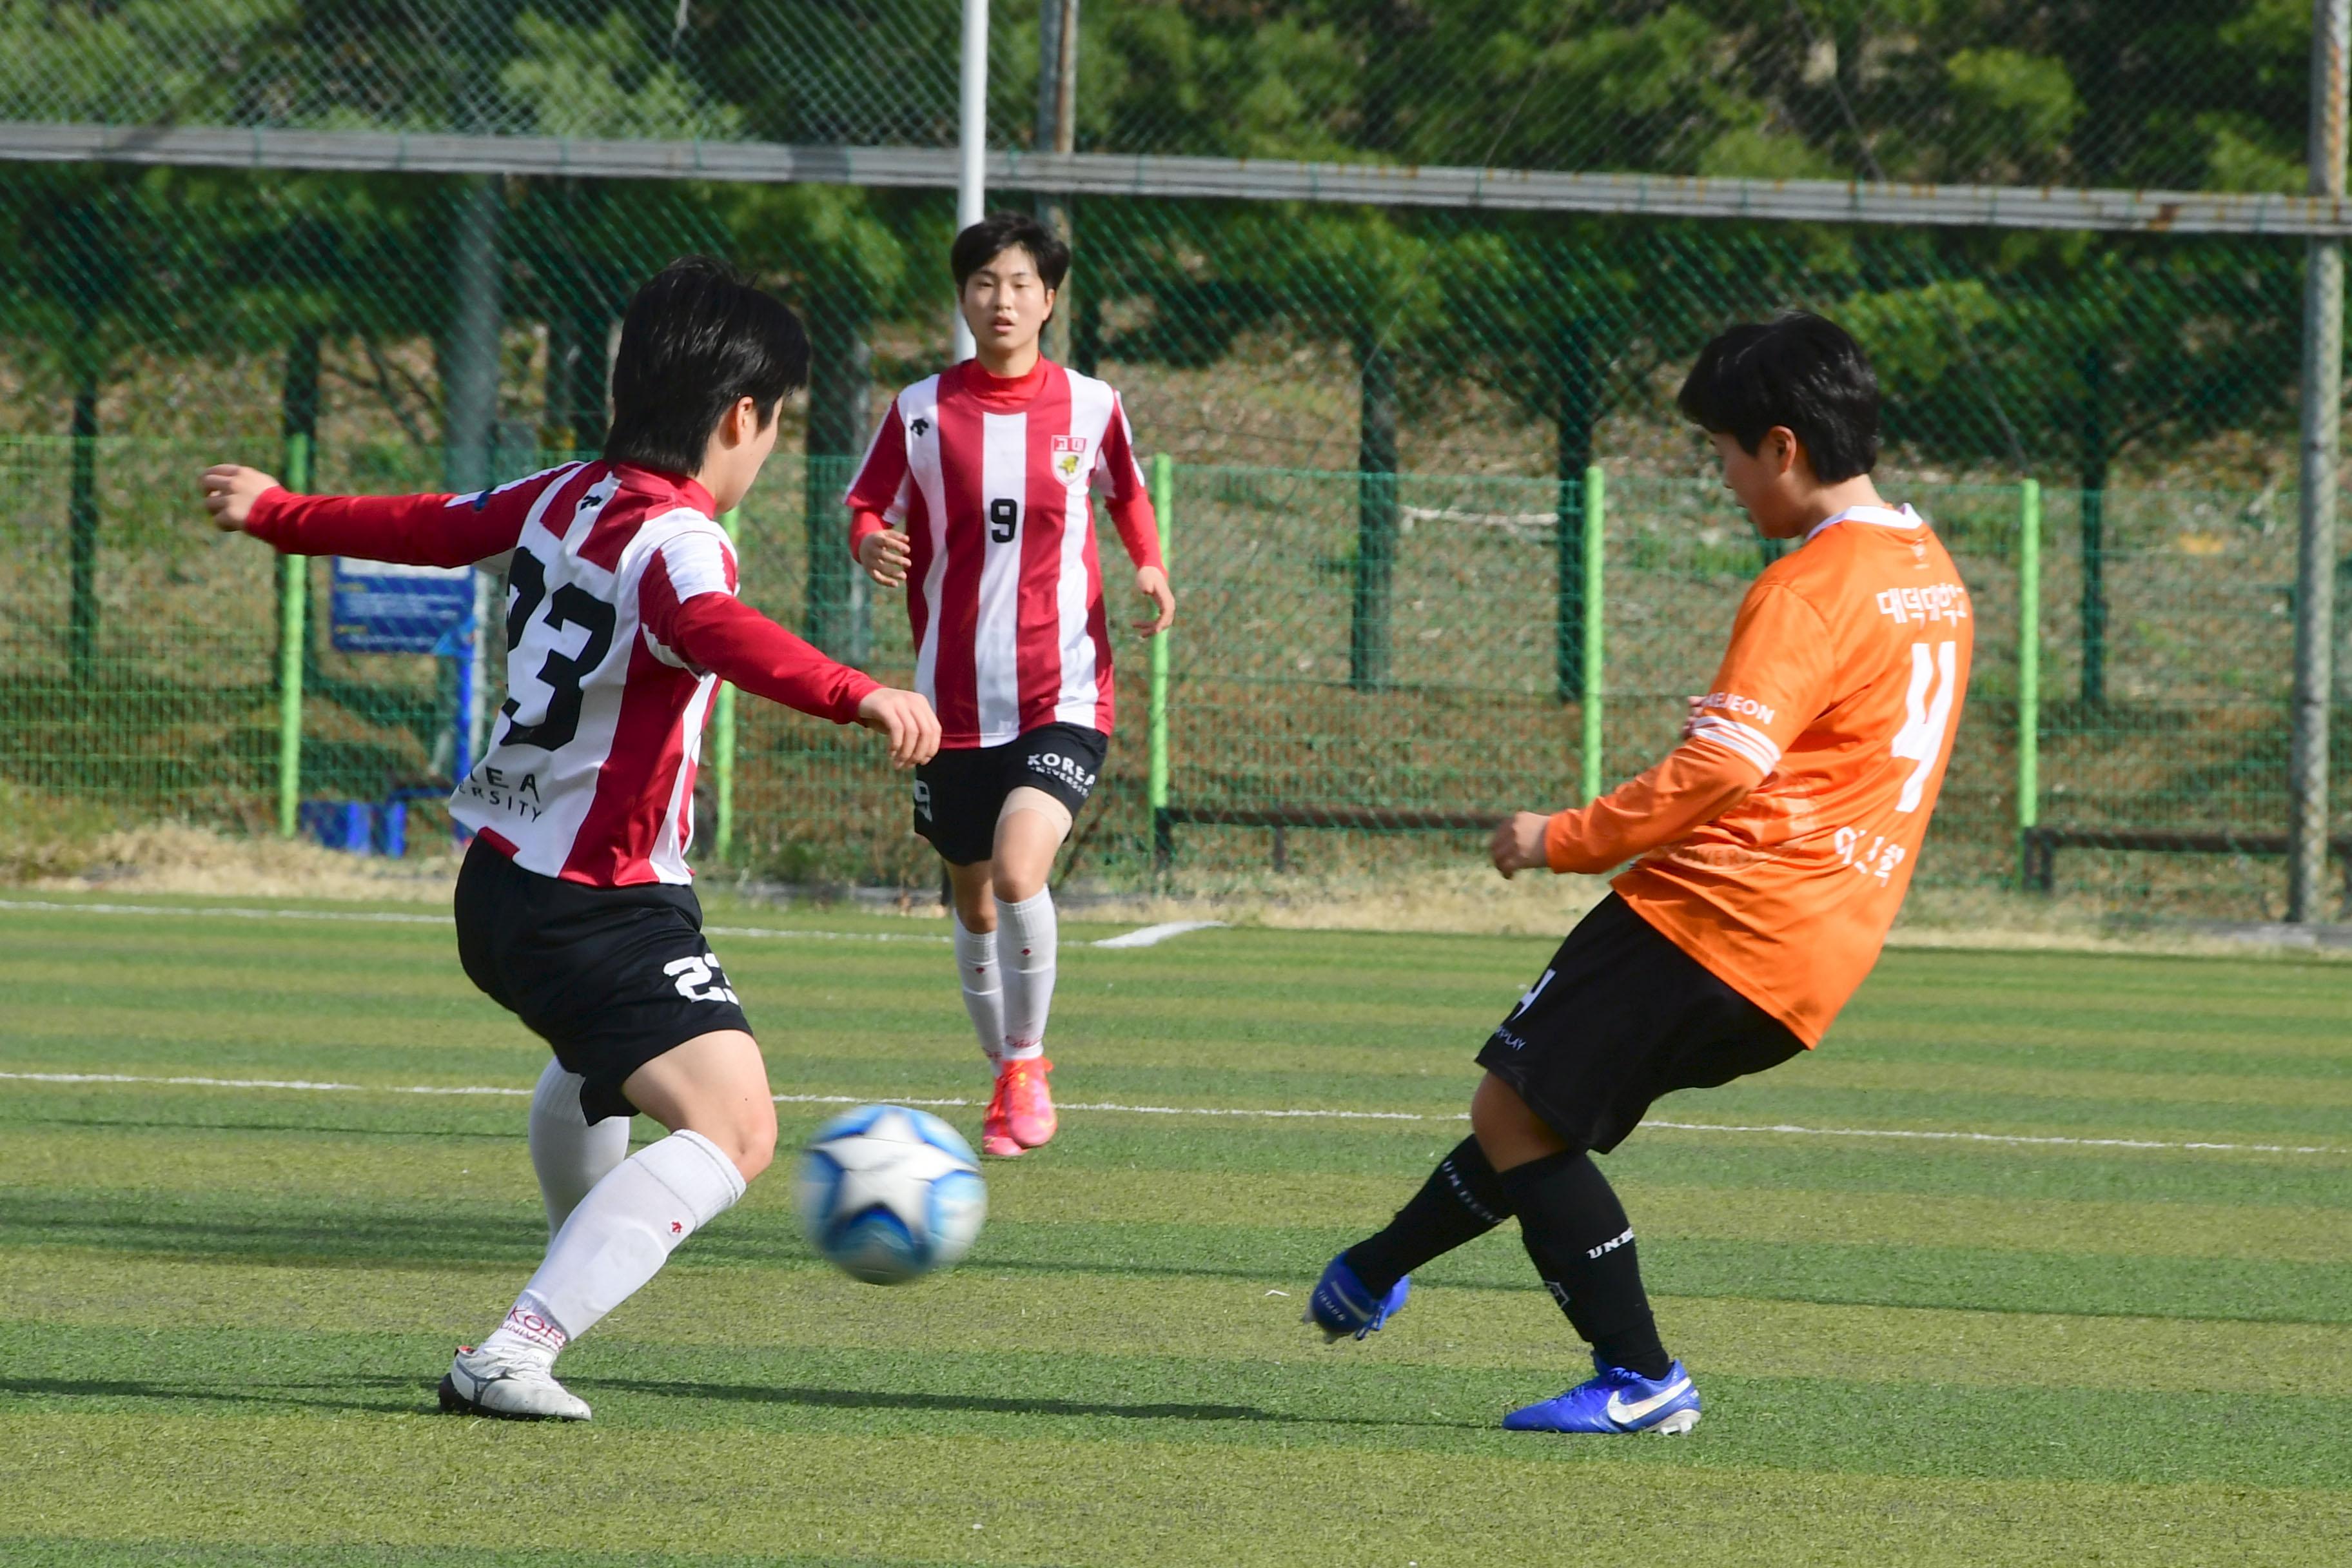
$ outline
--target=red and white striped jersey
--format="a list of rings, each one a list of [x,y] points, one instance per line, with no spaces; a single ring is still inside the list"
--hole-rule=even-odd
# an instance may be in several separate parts
[[[736,556],[698,482],[634,467],[597,462],[565,465],[477,495],[384,498],[297,497],[274,489],[256,500],[247,529],[284,550],[424,564],[465,565],[512,551],[506,609],[509,696],[488,752],[455,787],[451,816],[528,871],[597,887],[691,880],[684,852],[692,837],[692,797],[702,730],[719,679],[845,723],[876,682],[828,659],[736,599]]]
[[[1156,522],[1119,397],[1107,384],[1043,360],[1022,378],[998,379],[970,360],[904,389],[892,403],[845,499],[854,516],[850,548],[884,525],[903,525],[910,541],[908,605],[917,655],[916,689],[931,700],[941,721],[943,748],[1006,744],[1028,730],[1060,721],[1109,731],[1114,717],[1112,655],[1089,496],[1099,488],[1136,566],[1160,564]]]

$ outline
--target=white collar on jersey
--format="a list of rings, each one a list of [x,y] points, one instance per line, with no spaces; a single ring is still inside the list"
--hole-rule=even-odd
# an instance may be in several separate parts
[[[1814,525],[1805,535],[1806,542],[1825,531],[1842,522],[1852,521],[1907,530],[1925,526],[1925,521],[1906,503],[1898,510],[1865,505],[1849,508]]]

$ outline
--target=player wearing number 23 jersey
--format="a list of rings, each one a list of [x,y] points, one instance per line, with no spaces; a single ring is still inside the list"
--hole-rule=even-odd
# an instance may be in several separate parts
[[[736,599],[736,556],[696,480],[609,461],[565,465],[474,496],[299,497],[273,489],[256,500],[247,530],[284,550],[438,565],[466,565],[512,551],[505,617],[509,693],[488,752],[455,787],[451,816],[523,870],[594,888],[685,882],[700,737],[718,679],[810,713],[847,723],[877,682],[822,655]]]
[[[1556,815],[1546,835],[1546,858],[1555,871],[1603,871],[1653,843],[1612,884],[1627,906],[1700,963],[1813,1047],[1872,967],[1905,895],[1948,762],[1969,672],[1975,619],[1958,570],[1927,523],[1911,510],[1859,505],[1823,521],[1751,586],[1738,612],[1727,654],[1687,727],[1687,741],[1653,770],[1585,809]]]
[[[504,572],[508,691],[488,753],[456,782],[451,814],[474,834],[452,892],[457,955],[468,979],[549,1044],[553,1055],[530,1094],[528,1145],[550,1225],[547,1252],[497,1330],[456,1352],[436,1391],[443,1411],[525,1419],[589,1420],[592,1408],[553,1376],[557,1355],[660,1271],[674,1249],[730,1208],[771,1163],[777,1136],[772,1089],[739,992],[709,944],[687,863],[699,739],[719,679],[803,711],[886,733],[892,762],[911,768],[935,753],[939,729],[927,701],[834,662],[737,598],[735,553],[717,518],[742,504],[775,447],[783,401],[807,381],[808,335],[788,307],[716,258],[684,256],[641,286],[627,305],[610,375],[612,419],[601,460],[563,465],[475,495],[293,496],[259,470],[224,463],[205,472],[205,507],[220,530],[242,529],[289,552]],[[643,1114],[667,1133],[632,1153],[631,1122]]]

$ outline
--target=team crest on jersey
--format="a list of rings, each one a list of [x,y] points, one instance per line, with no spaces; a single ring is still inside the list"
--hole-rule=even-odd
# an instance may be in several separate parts
[[[1053,438],[1053,466],[1058,476],[1066,483],[1075,481],[1079,476],[1088,443],[1087,437],[1057,436]]]

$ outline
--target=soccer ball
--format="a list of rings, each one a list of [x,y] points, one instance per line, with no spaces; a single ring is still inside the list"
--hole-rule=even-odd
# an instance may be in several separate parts
[[[923,1111],[896,1105],[866,1105],[836,1117],[820,1129],[804,1147],[796,1179],[796,1205],[805,1230],[816,1251],[852,1277],[873,1284],[897,1285],[952,1266],[967,1255],[982,1226],[986,1206],[985,1187],[971,1146],[948,1122]]]

